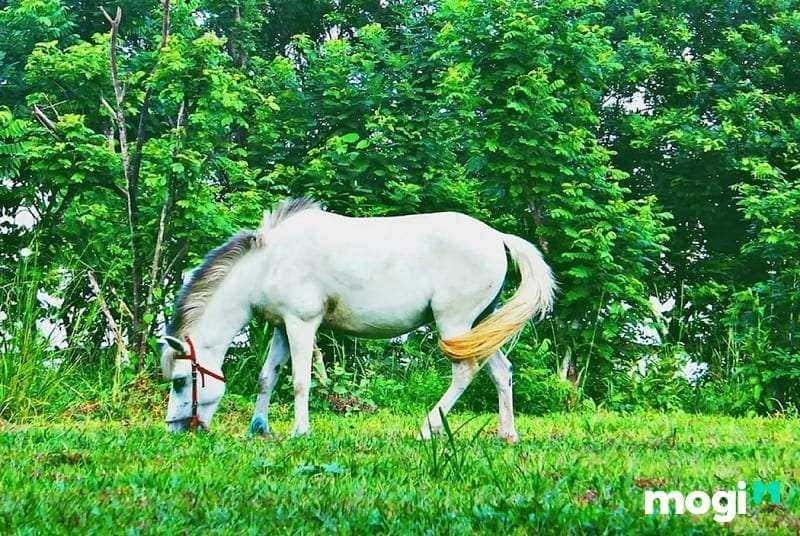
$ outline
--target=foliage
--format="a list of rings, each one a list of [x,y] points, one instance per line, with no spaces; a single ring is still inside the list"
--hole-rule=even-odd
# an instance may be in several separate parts
[[[621,411],[631,411],[640,408],[664,411],[697,410],[691,403],[695,402],[693,395],[694,389],[683,373],[687,355],[681,346],[673,347],[666,345],[658,354],[647,356],[631,370],[619,369],[617,374],[606,382],[608,391],[604,401],[610,408]]]
[[[580,393],[576,386],[569,381],[560,377],[556,371],[557,367],[553,361],[559,357],[553,353],[548,339],[544,339],[541,343],[534,346],[522,340],[515,345],[510,355],[513,363],[513,378],[514,408],[517,412],[532,415],[542,415],[576,409]],[[487,373],[482,373],[473,382],[463,397],[463,405],[473,411],[483,411],[488,407],[495,407],[498,403],[496,387]]]
[[[36,252],[26,252],[26,256],[21,257],[18,271],[10,276],[0,279],[0,418],[25,418],[43,411],[56,412],[64,408],[74,397],[73,393],[64,392],[66,385],[75,386],[76,367],[80,364],[80,356],[86,352],[86,332],[80,326],[91,325],[93,315],[97,314],[96,308],[91,307],[84,311],[86,316],[75,323],[75,328],[61,349],[51,348],[47,324],[42,324],[40,294],[42,287],[53,281],[53,274],[43,273],[37,262],[38,258]]]
[[[652,197],[626,198],[625,173],[610,166],[610,152],[600,144],[597,135],[599,100],[606,85],[605,75],[619,68],[595,5],[581,2],[566,8],[554,3],[540,6],[499,2],[446,3],[436,18],[443,22],[434,56],[443,58],[448,71],[439,88],[447,102],[461,102],[459,113],[469,119],[461,124],[471,173],[488,182],[487,186],[503,208],[492,215],[512,231],[535,239],[553,265],[562,287],[555,322],[556,336],[584,359],[577,365],[588,373],[607,372],[613,360],[628,357],[628,345],[636,342],[630,326],[648,319],[647,280],[656,267],[667,216],[659,211]]]
[[[733,304],[729,309],[726,324],[730,326],[728,347],[731,354],[739,363],[734,368],[737,380],[744,385],[738,404],[739,408],[751,411],[770,412],[787,410],[785,402],[798,400],[800,385],[800,351],[792,338],[797,324],[776,325],[787,317],[793,320],[797,314],[793,311],[786,313],[779,311],[785,300],[779,298],[770,302],[769,306],[763,305],[761,294],[769,285],[760,285],[755,288],[735,294]]]
[[[662,299],[675,298],[683,303],[669,315],[670,342],[686,344],[687,350],[713,365],[730,363],[732,356],[717,360],[714,356],[731,350],[730,341],[739,349],[747,338],[748,351],[737,355],[750,378],[786,368],[791,376],[797,353],[797,247],[798,115],[798,68],[794,43],[800,30],[800,12],[796,1],[734,3],[712,0],[671,0],[608,3],[605,21],[614,28],[611,39],[623,68],[614,75],[603,111],[605,138],[614,150],[613,164],[633,172],[631,187],[637,195],[653,194],[673,216],[676,230],[671,235],[657,282]],[[776,388],[762,389],[758,379],[753,394],[762,409],[797,401],[796,395],[777,389],[780,402],[775,402]],[[711,371],[734,382],[731,368]],[[757,307],[766,311],[756,316],[750,314]]]
[[[208,250],[238,228],[257,226],[263,209],[288,195],[311,195],[334,211],[357,216],[459,210],[538,244],[562,285],[554,315],[524,334],[519,349],[546,348],[538,358],[521,351],[517,365],[517,406],[534,414],[592,401],[620,407],[728,408],[739,413],[780,411],[797,405],[800,200],[798,157],[800,69],[793,46],[800,37],[800,10],[796,0],[733,2],[718,0],[514,2],[503,0],[376,1],[368,0],[285,2],[194,0],[162,4],[122,0],[120,24],[107,20],[95,4],[68,0],[13,0],[0,7],[0,269],[12,273],[20,250],[35,240],[46,273],[78,266],[95,274],[143,376],[155,371],[154,343],[184,276]],[[420,403],[436,399],[447,368],[413,336],[405,346],[373,343],[363,352],[343,338],[348,357],[339,360],[338,389],[385,405],[404,406],[387,395],[406,381]],[[83,314],[95,296],[85,277],[70,277],[57,316],[68,332],[84,331],[95,350],[66,358],[92,366],[113,362],[98,347],[108,328],[106,316]],[[698,387],[722,394],[718,404],[700,405],[697,389],[672,384],[672,349],[709,366],[708,378]],[[227,368],[251,392],[265,345],[263,325],[249,326],[254,352],[233,350]],[[466,402],[473,408],[495,399],[485,378]],[[663,355],[663,363],[638,379],[630,373],[642,358]],[[676,306],[658,313],[649,302],[653,295]],[[566,362],[576,388],[556,379]],[[407,359],[421,363],[391,374],[386,371]],[[656,338],[641,335],[656,328]]]

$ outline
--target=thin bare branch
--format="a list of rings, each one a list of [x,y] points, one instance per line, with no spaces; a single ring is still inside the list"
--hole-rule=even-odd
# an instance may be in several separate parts
[[[110,74],[115,96],[115,106],[111,107],[117,132],[120,149],[120,156],[125,182],[125,186],[129,234],[128,240],[132,258],[131,269],[132,295],[132,340],[134,351],[138,356],[137,366],[141,369],[144,362],[143,353],[144,339],[142,332],[142,309],[141,305],[142,291],[141,258],[139,248],[138,172],[132,172],[127,135],[127,124],[124,108],[124,102],[125,90],[120,79],[117,54],[119,26],[122,18],[122,10],[118,5],[115,16],[111,18],[105,9],[101,7],[102,12],[110,26],[110,42],[109,46]]]
[[[94,274],[92,271],[88,271],[87,276],[89,280],[90,286],[103,313],[106,318],[108,325],[114,336],[117,347],[118,357],[120,364],[126,366],[130,364],[130,357],[124,342],[124,338],[122,330],[114,318],[107,304]]]
[[[149,311],[151,307],[160,271],[161,259],[163,252],[163,241],[167,220],[167,215],[172,203],[171,185],[168,182],[161,209],[157,234],[155,244],[150,272],[149,285],[145,302],[145,310]],[[176,130],[179,136],[184,119],[185,111],[184,101],[179,108],[176,120]],[[172,152],[173,159],[177,156],[178,150],[177,142]],[[172,178],[170,173],[169,182]]]
[[[185,101],[182,101],[180,106],[178,112],[176,120],[176,129],[181,129],[183,125],[185,118]]]
[[[58,137],[55,124],[47,116],[38,106],[39,105],[34,105],[32,110],[33,114],[43,127],[51,133],[54,137]]]
[[[138,177],[141,164],[143,145],[146,140],[146,134],[145,129],[150,110],[150,106],[152,95],[152,89],[147,82],[152,76],[158,62],[153,65],[145,80],[146,89],[139,115],[136,139],[136,143],[131,161],[130,172],[133,177]],[[170,4],[170,0],[162,0],[162,32],[159,53],[167,46],[169,40],[170,24],[170,13],[169,15]]]
[[[105,98],[101,96],[100,101],[101,99],[101,102],[108,111],[110,115],[111,120],[114,126],[116,127],[116,111],[111,105]]]
[[[115,96],[116,105],[113,109],[108,106],[115,120],[120,144],[120,151],[126,180],[129,180],[130,164],[128,152],[127,133],[127,124],[125,119],[123,103],[124,99],[124,90],[120,81],[117,57],[117,45],[119,25],[121,21],[122,13],[121,8],[117,7],[116,15],[114,19],[110,17],[105,9],[101,7],[102,12],[109,23],[111,32],[109,49],[110,59],[110,74]]]
[[[173,258],[167,265],[165,268],[164,273],[170,273],[177,262],[187,253],[188,249],[188,242],[184,241],[178,251]]]
[[[170,4],[170,0],[162,0],[162,36],[160,48],[165,48],[168,44],[169,33],[170,25],[170,17],[169,12]]]
[[[140,108],[134,146],[129,146],[127,124],[124,107],[125,85],[120,76],[118,57],[119,29],[122,17],[122,10],[118,5],[113,19],[103,7],[100,8],[110,27],[110,43],[109,47],[110,75],[115,97],[115,105],[104,104],[111,114],[116,127],[120,149],[120,156],[125,180],[131,257],[132,305],[132,343],[134,352],[139,355],[138,368],[142,368],[144,362],[143,355],[147,331],[144,321],[154,293],[162,255],[164,231],[169,207],[171,202],[168,194],[162,207],[156,245],[150,269],[150,280],[145,282],[144,275],[146,263],[140,244],[141,227],[138,202],[140,170],[144,143],[147,137],[146,126],[150,111],[153,90],[148,82],[156,68],[157,62],[153,66],[145,80],[145,94]],[[161,0],[163,17],[161,39],[159,52],[168,45],[170,26],[170,0]]]
[[[169,195],[167,195],[162,203],[156,240],[155,244],[150,272],[149,285],[145,305],[147,311],[150,308],[156,285],[156,280],[158,276],[163,246],[163,240],[169,201]]]

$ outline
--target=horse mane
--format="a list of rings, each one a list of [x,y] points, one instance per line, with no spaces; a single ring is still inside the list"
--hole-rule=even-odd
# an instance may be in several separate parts
[[[199,320],[214,292],[228,274],[236,262],[255,246],[256,240],[256,234],[250,231],[242,231],[235,235],[222,245],[214,249],[208,253],[199,267],[193,271],[189,281],[184,284],[176,301],[175,310],[173,317],[167,329],[167,334],[174,336],[178,335],[186,331]]]
[[[319,203],[310,199],[303,197],[286,200],[279,203],[269,211],[265,211],[261,227],[258,233],[257,241],[259,246],[263,246],[266,242],[268,236],[268,232],[274,229],[279,225],[291,217],[301,212],[312,210],[321,210]]]
[[[320,210],[319,204],[306,198],[296,198],[278,203],[271,211],[265,211],[262,226],[258,231],[240,231],[226,242],[208,253],[201,264],[192,274],[188,282],[183,285],[175,304],[175,311],[166,331],[169,336],[178,336],[189,330],[201,317],[211,297],[239,259],[251,250],[263,246],[266,233],[297,213],[309,210]]]

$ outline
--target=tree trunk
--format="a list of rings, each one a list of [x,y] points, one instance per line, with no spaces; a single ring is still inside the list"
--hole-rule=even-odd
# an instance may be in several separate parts
[[[134,151],[130,155],[127,134],[127,122],[124,109],[125,90],[120,79],[117,58],[117,41],[122,12],[118,6],[113,20],[103,7],[100,8],[110,26],[110,72],[115,98],[115,106],[111,105],[103,99],[103,103],[109,110],[116,127],[120,150],[120,156],[125,182],[125,194],[129,235],[128,239],[131,257],[131,319],[130,342],[134,354],[137,356],[136,367],[138,371],[144,370],[146,346],[149,327],[145,319],[149,302],[156,284],[162,244],[164,217],[160,220],[159,237],[154,254],[150,281],[144,282],[145,256],[140,246],[140,236],[143,231],[140,219],[139,198],[139,180],[143,147],[145,140],[145,128],[149,113],[152,89],[147,87],[139,116]],[[170,22],[169,15],[170,0],[162,0],[162,36],[159,52],[168,44]]]

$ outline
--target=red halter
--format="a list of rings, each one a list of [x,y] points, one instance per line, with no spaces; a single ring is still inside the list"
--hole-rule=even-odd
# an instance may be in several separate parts
[[[174,359],[190,360],[191,364],[192,394],[192,414],[189,426],[189,431],[195,431],[199,425],[206,429],[206,425],[200,421],[198,413],[198,399],[197,376],[199,371],[202,384],[205,388],[205,376],[207,375],[220,381],[225,383],[225,378],[220,374],[218,374],[204,367],[198,363],[195,348],[190,337],[186,336],[185,339],[188,344],[190,351],[188,355],[175,356]]]

